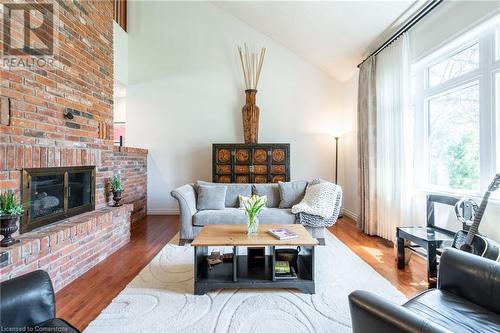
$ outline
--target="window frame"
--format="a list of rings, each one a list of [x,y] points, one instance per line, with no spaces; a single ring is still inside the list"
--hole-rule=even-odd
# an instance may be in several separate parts
[[[500,100],[500,96],[497,96],[497,74],[500,82],[500,57],[498,57],[500,27],[496,26],[461,39],[449,42],[423,59],[412,64],[412,74],[415,78],[414,93],[412,97],[412,106],[415,111],[415,142],[424,144],[415,144],[415,176],[414,183],[418,189],[430,192],[448,193],[459,195],[479,195],[486,189],[495,173],[500,171],[500,148],[496,145],[500,143],[496,133],[500,128],[500,105],[496,105]],[[479,191],[461,190],[438,186],[431,184],[429,141],[429,101],[475,81],[479,82],[479,106],[480,186]],[[434,65],[470,47],[477,43],[479,44],[479,68],[430,87],[429,80],[429,69]]]

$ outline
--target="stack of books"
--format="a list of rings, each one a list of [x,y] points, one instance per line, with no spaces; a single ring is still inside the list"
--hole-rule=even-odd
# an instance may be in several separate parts
[[[276,261],[275,266],[275,278],[278,279],[296,279],[297,277],[295,270],[290,264],[288,261]]]

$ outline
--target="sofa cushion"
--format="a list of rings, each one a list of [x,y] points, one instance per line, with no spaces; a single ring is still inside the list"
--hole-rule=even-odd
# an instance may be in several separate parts
[[[252,194],[252,188],[251,184],[230,184],[214,183],[203,181],[197,181],[195,188],[197,189],[199,185],[214,186],[223,186],[227,187],[225,202],[225,207],[231,207],[235,208],[239,207],[239,195],[250,197]]]
[[[453,332],[500,332],[500,315],[494,313],[482,307],[457,296],[452,293],[446,291],[435,289],[431,289],[415,297],[403,305],[405,307],[418,315],[449,329]]]
[[[279,188],[278,184],[274,184],[270,183],[272,184],[255,184],[251,187],[253,187],[253,194],[255,194],[259,196],[266,196],[268,200],[266,206],[266,207],[271,208],[278,208],[280,201],[280,195]]]
[[[263,210],[259,216],[259,222],[263,224],[294,224],[296,219],[294,213],[293,215],[289,209],[272,208],[268,208]]]
[[[198,185],[198,189],[197,210],[223,210],[225,207],[225,203],[227,187],[223,186],[214,186]]]
[[[223,210],[205,210],[197,212],[193,217],[193,225],[197,226],[201,226],[215,224],[247,224],[247,217],[243,210],[235,208],[227,208]],[[262,211],[259,217],[259,224],[291,224],[295,223],[295,216],[287,209],[270,208]]]
[[[305,191],[307,186],[307,181],[294,181],[290,182],[278,182],[280,197],[280,201],[279,208],[290,208],[294,205],[299,203],[305,195]]]

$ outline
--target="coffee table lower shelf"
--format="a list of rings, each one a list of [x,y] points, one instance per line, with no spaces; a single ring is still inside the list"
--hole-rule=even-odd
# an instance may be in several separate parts
[[[210,267],[207,262],[208,250],[208,246],[194,246],[194,259],[195,266],[194,293],[197,295],[202,295],[211,290],[220,289],[235,289],[239,288],[258,289],[280,288],[293,289],[297,289],[304,293],[311,294],[315,294],[314,269],[314,246],[301,246],[301,250],[298,256],[296,271],[297,278],[291,279],[284,279],[276,278],[274,269],[275,259],[275,247],[271,246],[270,254],[259,260],[254,260],[250,262],[246,255],[237,255],[237,246],[233,247],[233,261],[221,263]]]

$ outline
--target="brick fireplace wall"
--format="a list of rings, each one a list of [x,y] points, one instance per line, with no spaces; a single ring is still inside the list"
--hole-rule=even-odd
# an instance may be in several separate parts
[[[148,151],[144,149],[125,147],[116,147],[115,145],[113,153],[109,155],[109,162],[114,168],[120,170],[125,191],[124,191],[122,200],[125,202],[133,203],[133,211],[131,217],[132,222],[139,220],[147,215],[147,179],[146,175],[147,169],[147,155]]]
[[[110,200],[105,187],[117,167],[124,167],[126,176],[125,187],[141,193],[125,194],[125,202],[132,202],[141,211],[133,213],[133,217],[145,215],[146,189],[146,150],[130,153],[124,152],[118,158],[115,154],[112,137],[113,115],[113,1],[69,1],[52,1],[54,8],[54,40],[58,41],[54,49],[54,64],[49,68],[38,67],[30,68],[0,69],[0,97],[9,98],[10,108],[9,126],[3,118],[0,127],[0,188],[19,191],[21,186],[21,169],[27,167],[47,167],[97,165],[96,194],[96,208],[103,208]],[[11,31],[12,44],[24,35],[20,26],[18,31]],[[70,112],[75,116],[71,120],[64,117],[64,112]],[[128,167],[138,163],[139,167]],[[136,159],[141,155],[141,163]],[[31,5],[35,11],[37,5]]]
[[[77,166],[96,165],[96,210],[16,236],[21,242],[7,248],[0,248],[0,281],[37,269],[48,270],[57,291],[128,242],[130,238],[130,220],[137,220],[146,215],[147,187],[147,150],[113,146],[113,130],[113,1],[54,0],[54,40],[58,41],[54,48],[53,66],[43,67],[8,68],[0,65],[0,189],[11,189],[20,194],[22,168]],[[111,207],[108,180],[116,171],[120,169],[124,184],[124,207]],[[24,41],[22,25],[11,26],[11,44]],[[0,34],[0,52],[3,52],[4,36]],[[30,12],[36,13],[39,6],[30,4]],[[73,119],[66,119],[64,113],[73,113]],[[37,18],[35,13],[31,23],[37,23]],[[5,105],[9,105],[9,112],[5,113]],[[46,0],[42,3],[52,3]]]

